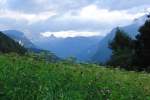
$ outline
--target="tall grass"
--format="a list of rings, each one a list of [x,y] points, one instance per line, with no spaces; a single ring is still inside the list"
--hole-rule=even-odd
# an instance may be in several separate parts
[[[115,69],[110,69],[99,67],[101,66],[86,64],[69,64],[61,62],[57,63],[47,63],[43,61],[37,61],[30,57],[25,56],[21,57],[17,55],[11,55],[0,55],[0,100],[150,100],[150,74],[122,71]]]

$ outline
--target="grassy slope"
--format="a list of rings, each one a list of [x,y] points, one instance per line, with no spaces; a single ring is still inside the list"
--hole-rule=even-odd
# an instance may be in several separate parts
[[[99,68],[99,66],[93,65],[68,64],[62,63],[52,64],[48,64],[43,62],[39,62],[27,57],[11,56],[11,57],[6,55],[4,56],[0,55],[0,100],[109,100],[123,100],[150,100],[150,76],[149,74],[130,72],[115,70],[108,69],[104,68]]]

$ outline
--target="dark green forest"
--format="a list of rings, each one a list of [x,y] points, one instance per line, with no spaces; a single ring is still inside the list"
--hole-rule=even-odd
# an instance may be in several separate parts
[[[4,34],[5,33],[0,32],[0,52],[3,53],[7,53],[14,52],[20,54],[25,54],[26,50],[26,49],[17,42],[12,39]]]
[[[110,49],[112,49],[112,53],[113,53],[110,60],[106,63],[109,65],[120,68],[123,68],[127,70],[141,71],[145,71],[150,72],[150,59],[149,61],[150,55],[150,19],[148,19],[145,23],[144,25],[139,28],[139,34],[135,37],[137,38],[133,39],[129,36],[123,31],[118,28],[116,32],[116,35],[113,41],[111,41],[109,45]]]

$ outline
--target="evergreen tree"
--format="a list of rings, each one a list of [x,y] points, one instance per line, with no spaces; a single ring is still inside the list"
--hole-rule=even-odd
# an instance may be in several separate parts
[[[111,58],[108,62],[108,64],[116,67],[119,66],[122,68],[124,68],[128,70],[132,69],[131,68],[130,66],[132,65],[132,60],[133,44],[133,40],[124,32],[118,28],[116,32],[116,34],[114,40],[110,42],[112,43],[109,44],[109,48],[112,49],[112,54]]]
[[[138,66],[138,68],[140,71],[143,70],[148,70],[146,71],[150,70],[150,20],[149,18],[141,28],[140,26],[139,32],[140,34],[136,36],[135,45],[135,53],[134,64]],[[148,17],[150,17],[149,15]]]

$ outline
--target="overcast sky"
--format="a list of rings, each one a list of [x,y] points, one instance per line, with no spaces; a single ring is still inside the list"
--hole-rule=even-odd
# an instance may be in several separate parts
[[[104,36],[105,35],[113,28],[118,26],[122,26],[130,24],[134,19],[144,15],[146,11],[147,12],[150,11],[150,0],[0,0],[0,30],[13,29],[19,30],[25,32],[27,36],[32,37],[36,37],[43,36],[47,37],[51,35],[52,34],[59,37],[78,36],[85,36],[100,35]]]

